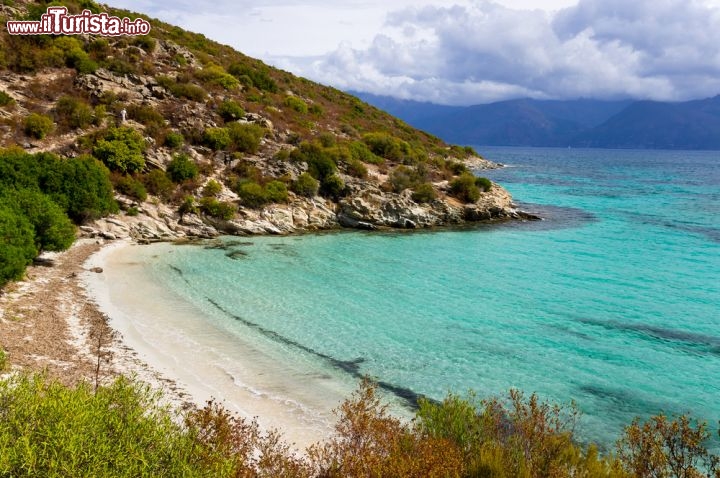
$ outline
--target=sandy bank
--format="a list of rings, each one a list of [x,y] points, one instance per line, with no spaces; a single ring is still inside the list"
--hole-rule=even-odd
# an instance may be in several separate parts
[[[106,382],[121,374],[132,376],[162,391],[169,402],[178,408],[190,404],[201,405],[213,398],[244,418],[256,418],[261,427],[281,430],[283,437],[299,450],[328,436],[335,418],[331,412],[347,395],[347,391],[325,386],[326,376],[309,379],[297,370],[280,368],[272,359],[244,344],[234,343],[224,331],[208,326],[198,319],[201,312],[151,280],[138,259],[148,248],[120,241],[104,244],[89,240],[80,240],[64,253],[53,255],[53,267],[30,266],[26,280],[7,287],[0,296],[0,344],[6,352],[14,369],[45,370],[48,375],[70,386],[81,381]]]
[[[203,318],[203,312],[152,278],[147,263],[158,249],[173,247],[169,245],[141,246],[119,241],[93,254],[85,264],[85,269],[102,268],[103,274],[83,272],[82,282],[102,313],[106,314],[110,328],[117,333],[116,348],[120,352],[115,362],[119,371],[138,374],[139,378],[165,390],[177,401],[186,401],[200,406],[212,398],[244,418],[256,418],[261,427],[281,430],[285,439],[301,449],[328,436],[331,432],[334,417],[331,412],[349,393],[348,389],[336,388],[329,377],[307,377],[306,372],[286,366],[253,347],[252,343],[244,343]]]

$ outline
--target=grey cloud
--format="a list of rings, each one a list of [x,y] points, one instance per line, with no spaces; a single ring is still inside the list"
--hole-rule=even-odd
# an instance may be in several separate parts
[[[720,12],[694,0],[581,0],[578,5],[558,12],[554,17],[540,11],[517,11],[486,1],[477,1],[469,6],[411,8],[391,13],[387,19],[386,30],[364,51],[345,46],[299,72],[336,86],[405,97],[458,104],[491,101],[521,96],[544,98],[598,97],[603,98],[645,98],[677,100],[710,96],[720,93]]]

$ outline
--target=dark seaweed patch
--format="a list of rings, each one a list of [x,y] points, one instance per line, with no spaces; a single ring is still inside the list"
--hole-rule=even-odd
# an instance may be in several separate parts
[[[648,337],[657,340],[685,345],[685,350],[696,353],[701,352],[710,353],[716,355],[720,355],[720,338],[706,335],[642,324],[623,323],[616,321],[603,321],[591,319],[579,319],[579,322],[590,325],[602,327],[609,330],[614,330],[635,333],[641,336]]]
[[[629,415],[638,416],[646,415],[647,410],[663,410],[665,407],[657,403],[651,403],[643,399],[627,390],[621,389],[613,389],[593,384],[587,384],[579,387],[582,392],[600,399],[605,404],[605,408],[613,413],[622,412]]]
[[[234,250],[226,252],[225,256],[231,259],[236,260],[242,259],[247,257],[248,253],[244,251],[240,250]]]
[[[366,375],[360,372],[360,365],[366,360],[361,357],[351,360],[340,360],[318,351],[253,322],[236,315],[228,311],[211,298],[206,299],[220,311],[271,339],[277,342],[296,348],[316,357],[323,359],[332,366],[356,378],[361,379]],[[419,399],[424,397],[408,388],[399,386],[383,381],[376,381],[379,388],[393,394],[404,401],[406,405],[413,409],[417,409]]]

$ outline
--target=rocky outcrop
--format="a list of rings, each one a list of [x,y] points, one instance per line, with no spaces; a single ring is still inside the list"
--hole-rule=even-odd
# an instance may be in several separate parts
[[[413,229],[462,224],[466,222],[470,222],[520,218],[519,214],[512,202],[512,197],[501,187],[494,185],[491,191],[484,193],[478,202],[473,204],[463,204],[451,198],[437,199],[428,204],[418,204],[411,199],[411,192],[407,190],[400,194],[383,192],[372,187],[361,190],[356,194],[339,202],[338,222],[341,226],[366,229],[389,228]]]
[[[371,230],[395,228],[400,229],[419,229],[454,225],[482,221],[495,221],[513,219],[533,220],[540,218],[516,209],[508,192],[495,184],[491,191],[484,193],[477,203],[464,204],[450,197],[435,200],[428,204],[419,204],[413,201],[409,189],[400,194],[383,191],[373,185],[366,185],[345,198],[341,199],[337,205],[321,197],[309,198],[293,197],[289,204],[274,204],[258,210],[241,208],[233,220],[224,220],[196,214],[185,214],[181,216],[169,206],[159,203],[147,202],[139,205],[121,195],[118,199],[124,208],[137,208],[137,215],[120,214],[98,220],[80,228],[83,235],[111,240],[128,238],[141,242],[151,242],[175,240],[185,238],[211,238],[222,234],[233,235],[282,235],[302,232],[346,228]]]
[[[91,74],[78,75],[75,81],[76,85],[83,88],[96,97],[100,97],[104,92],[109,91],[118,94],[123,94],[129,100],[148,100],[154,98],[165,98],[167,95],[165,88],[157,84],[153,77],[130,74],[119,76],[105,69],[101,68]]]

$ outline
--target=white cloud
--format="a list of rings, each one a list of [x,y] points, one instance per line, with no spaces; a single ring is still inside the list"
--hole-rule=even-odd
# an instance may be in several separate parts
[[[717,5],[697,0],[582,0],[577,4],[553,14],[546,11],[514,10],[489,1],[477,1],[468,6],[408,8],[389,14],[384,31],[367,49],[344,49],[341,59],[334,53],[300,71],[312,78],[342,87],[421,100],[439,100],[445,103],[462,104],[493,101],[521,96],[541,98],[570,98],[585,97],[678,100],[711,96],[720,93],[720,10]],[[425,32],[422,42],[396,32],[415,30]]]
[[[679,100],[711,96],[720,93],[720,0],[496,0],[455,0],[453,6],[439,0],[393,0],[391,13],[386,12],[388,2],[377,0],[344,0],[331,3],[319,0],[218,0],[212,3],[183,0],[170,4],[148,0],[113,0],[113,4],[144,11],[206,35],[293,72],[337,87],[453,104],[466,104],[526,96],[541,98],[567,98],[586,97]]]

